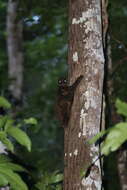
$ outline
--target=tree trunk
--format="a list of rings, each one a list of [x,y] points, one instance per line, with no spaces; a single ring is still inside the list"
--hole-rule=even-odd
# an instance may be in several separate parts
[[[21,20],[18,15],[18,6],[19,0],[8,0],[7,17],[7,40],[8,58],[8,73],[10,81],[9,88],[10,91],[12,96],[17,100],[21,100],[22,93],[23,77],[23,61],[22,42],[22,24]]]
[[[71,114],[68,126],[65,130],[64,143],[64,162],[65,166],[64,171],[64,190],[100,190],[102,185],[101,182],[101,169],[99,160],[95,162],[99,155],[99,146],[91,145],[88,144],[88,140],[92,137],[96,135],[100,130],[101,117],[102,107],[103,83],[104,73],[104,60],[103,47],[102,34],[101,11],[101,7],[100,0],[88,1],[81,0],[73,1],[75,0],[70,0],[69,5],[69,62],[68,60],[69,68],[69,72],[70,84],[72,84],[80,75],[84,76],[75,93],[74,100],[71,110]]]
[[[127,190],[127,173],[126,169],[127,159],[127,150],[126,149],[122,149],[122,147],[118,152],[117,158],[117,162],[118,166],[117,165],[118,169],[118,173],[120,181],[121,190]]]
[[[7,15],[7,41],[8,59],[8,75],[10,80],[9,89],[13,98],[17,101],[21,101],[22,93],[22,89],[23,71],[23,62],[22,43],[22,25],[21,20],[18,19],[18,0],[8,0]],[[0,141],[0,154],[5,153],[6,153],[5,147]],[[11,189],[7,186],[5,187],[0,188],[0,190],[7,190]]]

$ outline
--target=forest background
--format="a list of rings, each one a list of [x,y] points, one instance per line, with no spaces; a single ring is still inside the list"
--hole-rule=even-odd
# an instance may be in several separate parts
[[[40,0],[36,1],[22,0],[20,6],[20,10],[19,15],[23,22],[23,54],[24,58],[23,69],[23,75],[22,108],[17,113],[17,118],[19,119],[33,117],[37,119],[38,123],[36,126],[24,126],[24,129],[30,137],[32,141],[32,150],[30,153],[18,145],[17,144],[15,152],[22,159],[24,163],[28,163],[36,168],[31,172],[36,184],[39,180],[43,183],[46,183],[46,176],[50,176],[54,172],[63,171],[63,129],[58,125],[60,125],[56,118],[55,106],[57,95],[57,82],[60,77],[67,76],[67,57],[68,35],[68,2],[59,0]],[[126,42],[127,34],[126,36],[127,27],[126,23],[127,17],[127,5],[126,1],[110,0],[108,5],[109,23],[110,21],[109,30],[111,47],[112,57],[112,73],[109,80],[113,82],[112,96],[110,98],[110,103],[114,104],[117,97],[126,102],[127,100],[127,66],[126,62],[127,58],[127,46]],[[0,0],[0,5],[0,62],[0,90],[1,96],[9,97],[8,88],[11,82],[8,77],[8,64],[7,41],[6,23],[7,15],[7,6],[8,2]],[[108,164],[110,173],[107,173],[107,181],[114,176],[117,177],[116,171]],[[110,188],[116,190],[118,187],[118,183],[110,181]],[[112,164],[112,155],[109,159]],[[111,183],[113,184],[111,188]]]

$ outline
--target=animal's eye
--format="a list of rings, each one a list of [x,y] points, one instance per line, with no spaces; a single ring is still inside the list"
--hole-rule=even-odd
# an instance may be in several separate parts
[[[64,83],[68,82],[66,81],[68,80],[64,80]]]
[[[58,83],[61,84],[61,80],[59,80]]]

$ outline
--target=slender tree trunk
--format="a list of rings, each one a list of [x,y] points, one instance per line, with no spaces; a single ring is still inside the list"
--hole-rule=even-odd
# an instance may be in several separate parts
[[[88,140],[99,132],[100,128],[102,108],[103,82],[104,74],[104,60],[102,34],[101,11],[101,5],[100,0],[89,1],[87,0],[79,0],[75,1],[71,0],[69,2],[69,21],[70,19],[69,28],[69,71],[70,85],[81,75],[85,76],[76,90],[69,123],[67,128],[65,128],[65,133],[64,140],[65,144],[64,151],[64,161],[65,165],[64,174],[64,190],[100,190],[102,185],[101,176],[101,169],[99,160],[95,162],[99,155],[99,146],[91,145],[88,144]],[[90,169],[88,172],[88,167]],[[89,166],[91,165],[91,169]],[[93,165],[90,164],[94,163]]]
[[[8,73],[10,81],[9,88],[10,91],[12,96],[17,100],[21,100],[22,94],[23,76],[23,60],[22,41],[22,22],[19,18],[18,13],[18,8],[19,0],[8,0],[7,17],[7,41],[8,59]]]
[[[118,171],[118,173],[120,181],[121,190],[127,190],[127,173],[126,169],[127,159],[127,151],[124,149],[120,149],[117,156]]]
[[[10,91],[13,98],[19,101],[21,100],[22,94],[22,89],[23,71],[23,62],[22,43],[22,25],[21,20],[18,19],[18,5],[19,1],[17,0],[8,0],[7,15],[7,41],[8,59],[8,73],[10,81],[9,88]],[[5,153],[6,153],[5,147],[0,141],[0,154]],[[10,189],[8,185],[7,187],[4,187],[0,188],[0,190],[8,190]]]

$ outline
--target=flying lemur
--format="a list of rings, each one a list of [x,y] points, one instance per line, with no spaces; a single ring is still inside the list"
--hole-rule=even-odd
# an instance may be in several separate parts
[[[59,80],[58,81],[58,91],[57,108],[57,112],[58,118],[60,121],[62,125],[62,127],[67,127],[69,120],[71,112],[71,109],[74,97],[74,93],[77,87],[81,80],[82,80],[83,76],[81,75],[82,76],[78,77],[76,81],[70,86],[69,87],[68,82],[67,80],[63,78]]]

